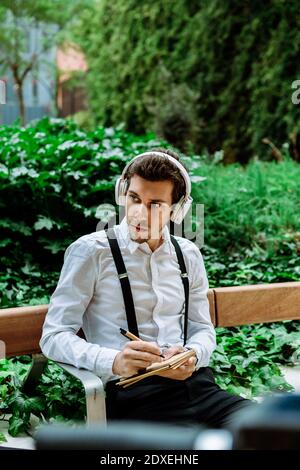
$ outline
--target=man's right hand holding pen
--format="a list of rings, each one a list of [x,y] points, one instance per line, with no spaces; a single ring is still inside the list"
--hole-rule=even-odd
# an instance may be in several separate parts
[[[159,346],[154,343],[147,342],[142,340],[133,340],[127,343],[126,343],[122,351],[117,354],[114,361],[112,370],[114,375],[119,375],[123,377],[130,377],[133,375],[138,374],[141,369],[144,369],[150,365],[155,362],[159,362],[163,361],[161,356],[161,352]]]

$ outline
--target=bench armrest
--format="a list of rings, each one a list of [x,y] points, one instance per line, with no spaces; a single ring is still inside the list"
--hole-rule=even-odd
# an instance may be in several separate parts
[[[106,423],[106,415],[105,396],[105,392],[103,384],[101,380],[97,375],[92,372],[85,369],[80,369],[74,366],[67,364],[59,362],[55,362],[56,366],[57,365],[76,378],[81,382],[84,388],[85,392],[86,399],[87,421],[88,424],[95,423]]]
[[[84,387],[86,400],[86,408],[87,422],[88,424],[95,423],[106,423],[105,389],[100,378],[92,372],[85,369],[80,369],[74,366],[60,362],[55,362],[56,365],[60,367],[68,373],[78,379]],[[35,389],[43,372],[47,364],[48,360],[43,354],[34,354],[32,358],[33,360],[32,364],[27,376],[24,381],[22,388],[23,392],[30,396],[31,396],[35,393]]]

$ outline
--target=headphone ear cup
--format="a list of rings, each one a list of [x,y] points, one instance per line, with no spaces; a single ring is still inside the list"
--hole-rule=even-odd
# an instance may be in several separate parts
[[[119,193],[120,179],[122,178],[118,178],[116,181],[115,186],[115,201],[118,206],[119,203]]]
[[[125,206],[126,202],[126,192],[128,183],[127,180],[125,180],[121,178],[119,178],[116,183],[115,190],[115,199],[117,204],[121,206]]]
[[[181,198],[176,204],[173,210],[172,214],[170,218],[174,223],[179,224],[180,224],[183,219],[182,214],[182,207],[184,203],[184,196],[181,197]]]
[[[188,197],[188,198],[185,202],[182,209],[182,219],[184,219],[190,208],[192,204],[193,200],[191,197]]]
[[[170,218],[174,223],[179,224],[182,222],[188,211],[192,203],[193,200],[190,196],[186,201],[184,196],[182,196],[182,197],[175,206],[172,214]]]

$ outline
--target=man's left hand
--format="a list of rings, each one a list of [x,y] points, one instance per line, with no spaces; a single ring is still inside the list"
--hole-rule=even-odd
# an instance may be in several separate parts
[[[175,380],[185,380],[191,376],[195,370],[196,360],[195,356],[188,359],[179,367],[175,369],[171,369],[160,372],[155,375],[157,375]],[[184,348],[180,346],[174,346],[169,348],[164,355],[166,360],[173,356],[184,351]]]

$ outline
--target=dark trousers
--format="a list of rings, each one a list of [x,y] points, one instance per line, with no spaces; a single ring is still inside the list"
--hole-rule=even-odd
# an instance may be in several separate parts
[[[251,401],[231,394],[223,390],[216,384],[212,370],[208,367],[202,367],[185,381],[180,381],[157,376],[148,377],[127,388],[118,387],[115,381],[108,382],[106,388],[106,407],[108,420],[133,420],[159,422],[181,425],[203,425],[210,428],[226,428],[233,424],[235,413],[249,406],[258,406]]]

